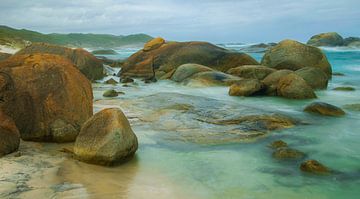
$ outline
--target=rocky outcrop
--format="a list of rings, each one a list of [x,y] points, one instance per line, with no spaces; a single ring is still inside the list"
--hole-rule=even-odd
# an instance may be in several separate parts
[[[44,43],[34,43],[16,53],[18,55],[41,53],[53,54],[61,56],[68,59],[91,81],[103,78],[104,76],[104,71],[102,61],[98,59],[90,53],[82,49],[72,49],[60,46],[52,45]]]
[[[256,65],[243,65],[245,66],[241,66],[234,68],[230,69],[227,73],[243,78],[250,79],[256,79],[261,80],[263,79],[270,74],[276,71],[275,69],[266,66]]]
[[[126,117],[120,109],[111,108],[109,109],[105,109],[97,113],[88,120],[83,126],[80,133],[77,138],[74,147],[75,158],[85,162],[102,165],[112,165],[116,163],[126,161],[134,155],[138,147],[138,143],[136,135],[134,134]]]
[[[0,61],[2,61],[10,57],[11,55],[12,57],[12,54],[0,52]]]
[[[321,102],[315,102],[305,107],[304,111],[310,113],[322,115],[327,116],[341,116],[345,115],[345,113],[342,109],[338,107],[327,103]]]
[[[34,54],[32,55],[15,55],[0,63],[0,93],[1,99],[0,108],[14,120],[20,132],[22,139],[26,140],[41,141],[55,141],[62,140],[59,136],[62,129],[76,129],[71,136],[75,137],[81,126],[93,113],[92,102],[93,98],[91,84],[89,81],[69,60],[57,55],[45,54]],[[63,123],[62,127],[58,125]],[[63,134],[67,137],[70,135]]]
[[[154,77],[156,73],[160,71],[165,74],[170,72],[184,64],[191,63],[203,65],[222,72],[225,72],[231,68],[243,65],[255,65],[259,63],[248,55],[244,53],[233,52],[206,42],[166,42],[159,47],[149,50],[141,50],[131,56],[124,62],[119,75],[121,77],[132,77],[149,78]]]
[[[273,142],[268,146],[271,148],[275,149],[287,147],[288,145],[287,143],[281,140],[277,140]]]
[[[13,152],[17,150],[19,148],[20,140],[20,135],[14,121],[4,113],[0,110],[0,157]]]
[[[307,99],[316,98],[316,95],[313,90],[306,82],[303,78],[298,75],[294,73],[292,73],[287,75],[280,78],[278,83],[277,90],[277,95],[280,96],[287,98],[294,99]]]
[[[302,152],[298,150],[289,148],[282,148],[280,147],[275,150],[272,155],[273,155],[274,158],[282,160],[289,159],[300,159],[306,156],[305,155],[303,152]]]
[[[300,169],[301,171],[315,174],[322,175],[330,174],[331,172],[331,170],[319,162],[315,160],[307,160],[300,165]]]
[[[349,38],[345,38],[344,41],[344,45],[350,47],[356,47],[356,48],[360,47],[360,38],[358,37],[347,37]]]
[[[243,79],[245,80],[241,80],[231,85],[229,91],[229,95],[232,96],[250,96],[255,95],[263,90],[264,86],[259,80],[255,79]]]
[[[312,67],[306,67],[296,71],[295,73],[304,79],[307,83],[310,86],[314,89],[326,89],[328,84],[328,77],[321,69]]]
[[[319,49],[315,47],[303,44],[299,42],[291,40],[284,40],[266,52],[262,59],[261,64],[267,66],[277,69],[287,69],[295,71],[305,67],[313,67],[321,69],[327,76],[331,77],[332,70],[331,66],[326,57],[324,53]]]
[[[326,33],[322,33],[317,35],[312,36],[308,42],[307,43],[308,45],[317,46],[327,46],[331,47],[338,46],[343,46],[344,44],[344,39],[338,33],[334,32],[330,32]]]

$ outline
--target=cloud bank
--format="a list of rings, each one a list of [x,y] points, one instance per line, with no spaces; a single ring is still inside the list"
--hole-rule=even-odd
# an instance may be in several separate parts
[[[185,0],[76,0],[69,1],[37,0],[26,1],[20,0],[0,0],[0,24],[6,25],[18,28],[25,28],[47,33],[56,32],[66,33],[70,32],[123,34],[146,33],[155,36],[161,36],[171,40],[203,40],[215,42],[253,42],[278,41],[284,38],[290,38],[304,41],[312,35],[321,32],[336,31],[345,36],[360,36],[360,0],[304,0],[300,1],[286,0],[204,0],[201,1]]]

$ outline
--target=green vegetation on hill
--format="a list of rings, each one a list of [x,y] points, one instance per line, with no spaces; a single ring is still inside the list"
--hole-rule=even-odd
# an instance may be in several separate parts
[[[51,34],[44,34],[37,32],[24,29],[15,29],[5,26],[0,26],[0,44],[6,45],[10,45],[16,47],[20,47],[24,45],[27,41],[34,42],[42,42],[59,45],[73,47],[81,47],[94,48],[98,47],[103,48],[108,48],[124,46],[129,45],[141,45],[152,39],[152,37],[148,35],[144,34],[139,34],[124,36],[119,36],[107,34],[84,34],[80,33],[60,34],[55,33]]]

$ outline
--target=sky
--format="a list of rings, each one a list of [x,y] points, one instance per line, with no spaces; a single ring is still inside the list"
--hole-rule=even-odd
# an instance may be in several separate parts
[[[322,32],[337,32],[344,36],[360,36],[360,0],[54,0],[0,0],[0,24],[18,28],[24,28],[45,33],[68,33],[72,32],[87,33],[105,33],[119,35],[125,35],[139,33],[144,33],[154,36],[161,36],[168,40],[187,41],[193,40],[208,41],[217,43],[228,42],[242,42],[246,43],[267,42],[277,42],[283,39],[295,39],[301,41],[305,41],[313,35]]]

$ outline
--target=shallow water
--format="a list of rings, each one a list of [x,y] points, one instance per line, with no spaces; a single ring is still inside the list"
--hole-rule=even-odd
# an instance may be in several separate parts
[[[346,104],[360,103],[360,51],[352,50],[341,51],[326,48],[325,52],[333,67],[333,71],[344,73],[346,76],[334,76],[327,90],[317,92],[318,100],[290,100],[273,97],[229,97],[227,88],[190,88],[167,81],[161,81],[155,84],[145,85],[139,82],[139,86],[127,88],[115,86],[94,85],[95,99],[102,99],[101,94],[104,89],[112,87],[125,92],[125,96],[119,96],[118,100],[136,99],[140,97],[163,92],[173,92],[197,96],[202,96],[226,102],[269,110],[281,111],[298,118],[302,118],[311,124],[271,133],[255,142],[217,145],[199,145],[191,143],[168,140],[163,140],[151,129],[141,128],[134,125],[134,130],[139,137],[140,147],[137,153],[139,168],[151,168],[159,171],[179,189],[197,198],[357,198],[360,193],[360,131],[360,112],[348,111],[345,117],[337,118],[314,116],[301,112],[305,105],[315,101],[327,102],[341,107]],[[266,146],[275,139],[282,139],[292,147],[305,152],[308,159],[315,159],[335,170],[336,174],[329,176],[315,176],[302,173],[298,169],[300,161],[286,162],[274,160],[271,156],[272,151]],[[353,86],[358,90],[350,92],[332,91],[335,86]],[[251,55],[258,60],[262,58],[262,53],[252,53]]]
[[[303,107],[314,101],[324,101],[341,107],[346,104],[360,103],[360,51],[343,51],[327,49],[325,51],[333,67],[333,71],[342,72],[346,76],[334,76],[326,91],[317,91],[318,100],[291,100],[274,97],[232,97],[228,95],[228,88],[223,87],[205,88],[192,88],[180,85],[167,80],[161,81],[154,84],[145,84],[137,80],[137,84],[130,87],[118,85],[93,84],[94,96],[94,110],[98,111],[107,107],[119,107],[125,112],[139,140],[139,148],[134,159],[124,165],[108,168],[78,162],[68,155],[55,152],[64,145],[42,144],[22,143],[23,156],[18,159],[11,157],[1,158],[0,165],[15,171],[13,175],[0,173],[0,184],[7,180],[5,176],[14,176],[18,173],[34,173],[30,185],[18,196],[22,198],[199,198],[252,198],[357,198],[360,193],[360,121],[360,112],[347,110],[346,116],[338,118],[314,116],[303,112]],[[195,105],[201,97],[208,98],[208,106],[219,103],[231,106],[243,106],[273,112],[280,112],[305,122],[308,125],[299,125],[295,127],[271,132],[254,140],[234,143],[208,144],[191,142],[173,137],[179,128],[191,129],[196,122],[187,120],[172,112],[165,112],[172,117],[164,117],[163,124],[167,128],[160,130],[152,125],[152,117],[146,122],[142,121],[153,108],[151,104],[145,105],[140,103],[149,96],[164,95],[164,93],[175,93],[194,97],[194,101],[189,100],[189,104]],[[336,171],[332,176],[316,176],[302,173],[299,169],[301,161],[280,161],[272,158],[272,151],[267,145],[276,139],[282,139],[291,147],[307,153],[306,159],[316,159]],[[126,93],[112,99],[106,99],[102,97],[103,90],[113,88]],[[356,87],[356,91],[348,92],[330,90],[339,85]],[[119,49],[120,56],[125,57],[129,55],[129,49],[126,49],[123,55]],[[261,53],[250,54],[258,60],[262,57]],[[14,186],[15,178],[5,186]],[[228,109],[229,115],[235,114],[233,109]]]

